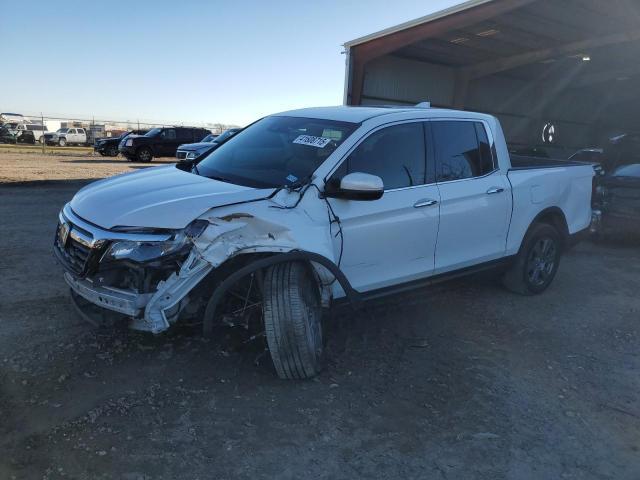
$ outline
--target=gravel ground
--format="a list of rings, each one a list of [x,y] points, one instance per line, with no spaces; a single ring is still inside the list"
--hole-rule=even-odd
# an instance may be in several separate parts
[[[122,157],[103,157],[97,154],[76,153],[77,148],[62,149],[58,147],[56,153],[42,155],[28,151],[19,151],[0,148],[0,184],[35,181],[47,181],[97,179],[150,166],[149,164],[128,161]],[[151,166],[169,163],[175,161],[170,158],[154,159]]]
[[[436,289],[416,291],[373,304],[359,315],[343,309],[326,319],[328,361],[324,372],[312,382],[278,381],[259,344],[243,344],[234,330],[220,330],[213,341],[204,340],[195,327],[183,326],[156,337],[120,329],[97,330],[82,322],[71,310],[68,294],[50,250],[58,210],[83,183],[70,181],[0,185],[2,231],[0,252],[0,478],[92,478],[351,479],[355,478],[512,479],[640,479],[640,379],[639,375],[640,249],[637,245],[580,245],[565,257],[553,287],[540,297],[520,297],[506,292],[488,276],[476,276]],[[57,178],[59,165],[67,168],[71,178],[86,178],[103,168],[102,176],[133,166],[126,162],[70,165],[47,158],[42,169]],[[15,159],[0,155],[0,178],[16,178]]]

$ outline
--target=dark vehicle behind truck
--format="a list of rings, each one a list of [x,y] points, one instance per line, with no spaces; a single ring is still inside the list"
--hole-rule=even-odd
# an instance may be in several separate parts
[[[152,129],[144,135],[130,135],[119,143],[119,150],[121,154],[131,161],[135,160],[146,163],[151,162],[154,157],[174,157],[180,144],[199,142],[212,132],[203,128],[187,127],[164,127]]]
[[[600,155],[604,170],[604,175],[598,177],[593,199],[594,219],[592,231],[600,237],[609,236],[640,238],[640,135],[621,135],[610,139]]]
[[[146,134],[149,130],[133,130],[122,133],[120,136],[115,137],[105,138],[96,139],[94,146],[94,151],[98,153],[103,156],[110,156],[114,157],[118,155],[119,152],[118,147],[121,141],[128,137],[130,135],[142,135]]]
[[[194,161],[204,158],[230,137],[234,135],[242,129],[239,128],[232,128],[225,131],[221,134],[217,136],[212,135],[204,138],[201,142],[180,145],[176,153],[176,158],[180,161]]]

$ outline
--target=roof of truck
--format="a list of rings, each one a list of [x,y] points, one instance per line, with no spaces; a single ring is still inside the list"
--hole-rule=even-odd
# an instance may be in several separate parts
[[[460,118],[466,117],[481,118],[490,118],[490,115],[473,112],[465,111],[413,106],[409,107],[403,106],[367,106],[363,107],[355,106],[336,106],[332,107],[325,107],[305,108],[278,113],[277,116],[288,116],[313,118],[356,123],[360,123],[372,118],[385,115],[420,112],[424,118],[435,118],[439,117]]]

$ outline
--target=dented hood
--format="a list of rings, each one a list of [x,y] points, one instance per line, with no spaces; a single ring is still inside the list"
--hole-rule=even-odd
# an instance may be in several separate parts
[[[103,228],[109,229],[118,226],[179,229],[183,228],[210,208],[266,198],[273,193],[275,189],[257,189],[218,181],[179,170],[174,165],[144,169],[137,172],[120,175],[95,182],[81,189],[71,201],[71,207],[75,213],[84,219]]]

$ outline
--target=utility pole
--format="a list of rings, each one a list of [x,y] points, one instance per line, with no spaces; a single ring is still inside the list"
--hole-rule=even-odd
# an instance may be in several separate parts
[[[42,145],[42,153],[44,156],[45,152],[45,148],[46,140],[44,136],[45,135],[44,124],[44,119],[42,111],[41,113],[41,120],[43,135],[42,133],[43,138]]]

